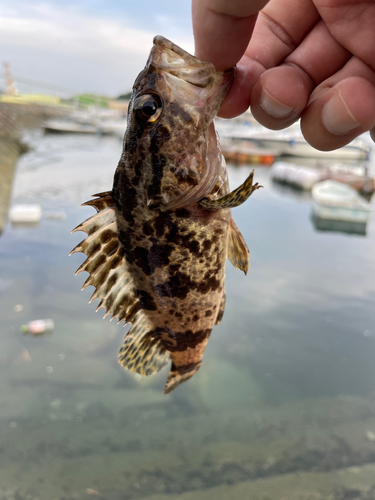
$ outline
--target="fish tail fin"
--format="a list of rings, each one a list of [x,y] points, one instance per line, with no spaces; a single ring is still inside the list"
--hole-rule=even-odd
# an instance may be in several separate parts
[[[168,376],[164,390],[164,394],[167,394],[173,391],[177,386],[186,381],[196,374],[199,369],[201,364],[201,360],[195,363],[183,364],[184,365],[172,363],[171,368]]]
[[[170,361],[170,357],[169,353],[162,344],[160,337],[153,333],[154,330],[142,311],[138,311],[135,321],[125,338],[124,343],[119,352],[119,363],[127,369],[142,375],[150,375],[156,373]]]

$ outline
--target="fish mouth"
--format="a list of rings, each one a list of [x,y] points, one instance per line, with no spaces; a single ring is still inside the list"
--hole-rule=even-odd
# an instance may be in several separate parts
[[[201,66],[202,62],[197,58],[164,37],[160,35],[154,37],[153,42],[155,46],[160,47],[163,51],[167,52],[171,52],[179,57],[171,60],[170,63],[174,64],[178,64],[180,58],[183,59],[183,64],[188,64],[192,66]],[[203,64],[211,65],[211,63],[205,63]]]
[[[153,39],[154,45],[150,55],[149,61],[152,65],[197,87],[208,90],[219,85],[226,84],[229,88],[233,78],[234,68],[228,70],[220,73],[216,72],[214,65],[209,62],[203,61],[190,54],[175,44],[162,36],[158,35]]]

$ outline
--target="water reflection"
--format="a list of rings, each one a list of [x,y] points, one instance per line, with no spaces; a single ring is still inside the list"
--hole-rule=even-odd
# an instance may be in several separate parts
[[[341,232],[351,234],[361,235],[365,236],[367,231],[367,223],[333,220],[325,219],[313,216],[311,218],[314,227],[319,231]]]
[[[167,500],[173,498],[200,500],[234,498],[281,499],[371,499],[375,488],[375,296],[374,221],[370,217],[366,238],[336,232],[316,231],[311,222],[311,201],[290,196],[270,181],[267,168],[256,168],[256,180],[266,187],[235,211],[235,218],[251,250],[251,265],[248,277],[227,265],[227,306],[223,321],[213,332],[200,373],[167,397],[162,394],[166,373],[143,379],[122,369],[117,363],[117,353],[126,330],[95,315],[95,304],[87,304],[93,290],[76,291],[85,278],[73,275],[84,256],[67,254],[82,237],[69,231],[93,212],[78,205],[93,193],[109,189],[122,144],[113,138],[35,137],[34,150],[20,159],[14,189],[13,202],[39,202],[44,212],[66,213],[66,220],[43,217],[38,228],[7,228],[0,241],[0,374],[2,398],[0,409],[0,499],[77,499],[82,498]],[[51,336],[23,336],[19,326],[40,318],[53,318],[56,328]],[[249,167],[230,168],[231,186],[238,186],[248,175]]]
[[[311,203],[312,198],[311,195],[311,191],[303,190],[290,185],[284,184],[278,182],[272,181],[272,188],[274,191],[286,196],[293,198],[302,202],[306,202]]]

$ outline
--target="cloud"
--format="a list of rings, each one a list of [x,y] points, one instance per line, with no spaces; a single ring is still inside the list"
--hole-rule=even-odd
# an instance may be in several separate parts
[[[119,19],[94,15],[88,16],[74,7],[63,8],[48,4],[37,4],[35,7],[16,12],[8,8],[0,12],[0,45],[4,58],[9,59],[14,73],[24,77],[66,86],[78,91],[93,91],[114,94],[124,92],[130,89],[137,74],[143,68],[152,44],[154,33],[147,30],[133,28],[130,20],[123,17]],[[188,50],[192,50],[191,40],[173,40]]]

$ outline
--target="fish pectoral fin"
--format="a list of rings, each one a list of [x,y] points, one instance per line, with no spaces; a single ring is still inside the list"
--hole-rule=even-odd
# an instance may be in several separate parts
[[[125,322],[132,322],[136,313],[139,309],[139,303],[135,293],[131,277],[123,250],[118,237],[118,232],[113,200],[110,192],[93,195],[98,197],[83,204],[95,207],[97,213],[75,228],[72,232],[82,231],[87,233],[87,237],[73,249],[70,255],[76,252],[82,252],[88,257],[78,269],[76,274],[82,271],[86,271],[90,274],[82,288],[83,289],[90,285],[94,286],[95,290],[91,297],[90,302],[97,297],[101,300],[96,310],[103,308],[106,310],[104,317],[111,316]]]
[[[235,268],[242,270],[246,275],[248,271],[249,267],[249,259],[250,253],[244,238],[239,229],[232,216],[229,222],[228,235],[228,239],[227,256],[229,260]]]
[[[139,311],[136,316],[135,322],[126,336],[123,345],[120,350],[119,355],[119,363],[127,369],[142,375],[150,375],[157,372],[167,364],[170,360],[170,355],[163,345],[160,338],[152,333],[152,327],[145,317],[143,312]]]
[[[199,203],[200,206],[208,210],[217,210],[222,209],[233,208],[238,206],[242,204],[249,198],[252,193],[258,189],[264,187],[257,183],[253,184],[254,169],[242,185],[240,185],[237,189],[222,197],[215,200],[211,200],[208,198],[203,198]]]

